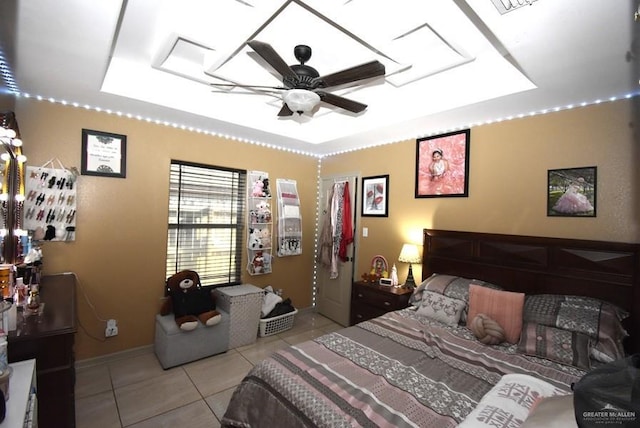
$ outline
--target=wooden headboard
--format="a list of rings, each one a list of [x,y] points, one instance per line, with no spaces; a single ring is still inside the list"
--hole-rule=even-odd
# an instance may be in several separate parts
[[[631,315],[624,323],[630,335],[626,344],[628,352],[640,352],[640,244],[570,239],[424,229],[422,276],[423,280],[435,272],[482,280],[499,285],[508,290],[533,294],[543,293],[588,296],[611,302],[628,311]]]

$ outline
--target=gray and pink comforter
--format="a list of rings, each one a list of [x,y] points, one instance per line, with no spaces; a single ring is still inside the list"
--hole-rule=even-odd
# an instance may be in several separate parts
[[[455,427],[469,415],[480,401],[505,374],[513,373],[526,374],[545,381],[569,393],[571,383],[576,381],[585,373],[577,368],[517,353],[515,345],[486,346],[478,342],[465,326],[451,327],[418,315],[412,309],[405,309],[281,350],[255,366],[235,391],[222,422],[222,427]]]

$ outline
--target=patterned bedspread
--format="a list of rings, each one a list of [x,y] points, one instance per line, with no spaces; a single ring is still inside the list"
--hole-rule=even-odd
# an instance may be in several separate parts
[[[417,315],[411,309],[404,309],[282,350],[255,366],[235,391],[222,422],[225,427],[455,427],[473,410],[481,399],[505,374],[516,373],[532,375],[566,391],[585,373],[579,369],[516,353],[515,346],[486,346],[477,341],[469,330],[463,327],[450,327]]]

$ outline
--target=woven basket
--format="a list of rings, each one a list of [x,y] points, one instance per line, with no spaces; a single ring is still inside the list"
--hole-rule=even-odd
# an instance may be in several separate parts
[[[218,298],[217,303],[221,308],[230,314],[230,331],[229,348],[232,349],[237,347],[254,343],[257,337],[256,331],[259,323],[262,304],[263,289],[248,284],[228,287],[221,287],[214,290]]]
[[[298,312],[296,308],[294,311],[285,314],[270,318],[260,319],[259,336],[262,337],[273,335],[287,330],[292,328],[295,314]]]

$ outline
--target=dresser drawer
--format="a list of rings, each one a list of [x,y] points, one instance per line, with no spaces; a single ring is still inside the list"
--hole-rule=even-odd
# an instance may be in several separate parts
[[[380,316],[389,311],[382,309],[365,305],[367,304],[360,304],[354,303],[351,308],[351,324],[353,325],[358,323],[364,321]]]
[[[374,289],[368,289],[364,287],[357,287],[354,294],[354,304],[357,302],[366,302],[368,305],[387,310],[388,311],[396,309],[400,309],[398,299],[393,295],[386,293],[382,293]]]
[[[351,325],[382,315],[387,312],[402,309],[407,307],[409,298],[411,294],[410,290],[381,286],[371,283],[355,282],[352,287],[351,304]]]

